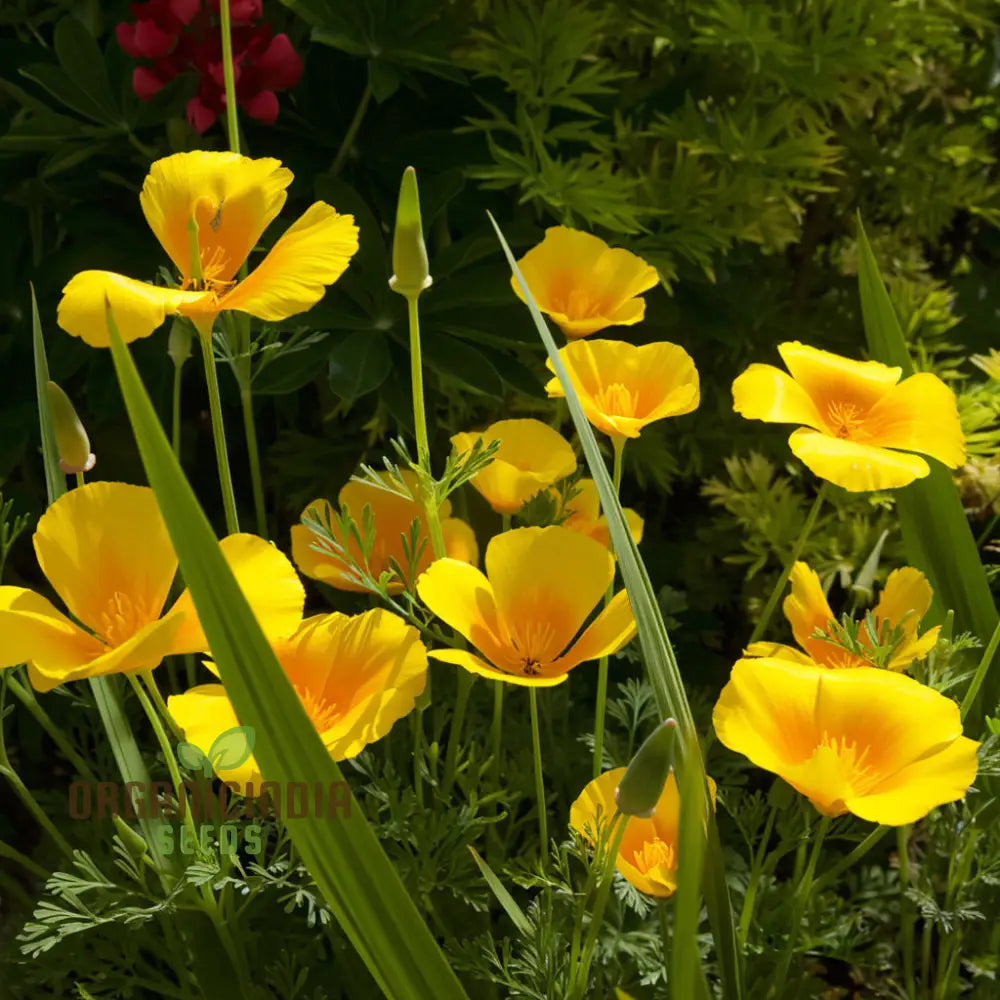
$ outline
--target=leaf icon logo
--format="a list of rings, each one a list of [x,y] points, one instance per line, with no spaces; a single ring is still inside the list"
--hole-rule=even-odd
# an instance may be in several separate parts
[[[232,770],[246,762],[252,754],[255,741],[255,733],[253,728],[248,726],[237,726],[222,732],[213,742],[207,754],[195,744],[182,741],[177,744],[177,756],[180,763],[186,770],[200,773],[210,778],[213,772]]]
[[[211,776],[211,762],[200,748],[192,743],[182,741],[177,744],[177,757],[182,767],[191,772],[200,772]]]

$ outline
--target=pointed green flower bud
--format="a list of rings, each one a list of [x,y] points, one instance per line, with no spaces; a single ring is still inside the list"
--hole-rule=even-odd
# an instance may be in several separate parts
[[[672,767],[676,722],[671,718],[660,724],[641,746],[629,764],[616,792],[616,801],[621,814],[645,818],[652,816]]]
[[[148,846],[144,838],[116,813],[112,818],[117,834],[131,857],[137,860],[142,859],[148,852]]]
[[[389,282],[390,288],[405,297],[415,297],[432,284],[426,248],[423,237],[416,173],[413,167],[407,167],[402,178],[398,203],[392,255],[394,273]]]
[[[192,351],[191,347],[192,337],[190,325],[180,317],[175,317],[172,324],[168,340],[168,354],[176,368],[181,367],[191,355]]]
[[[65,474],[87,472],[94,467],[97,458],[91,453],[89,438],[70,400],[59,386],[50,380],[47,384],[47,391],[60,467]]]

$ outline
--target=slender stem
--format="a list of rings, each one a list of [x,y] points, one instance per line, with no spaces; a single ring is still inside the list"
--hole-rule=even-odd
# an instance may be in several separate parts
[[[596,779],[602,771],[609,665],[610,657],[604,656],[599,659],[598,683],[595,708],[593,765],[592,774]],[[616,498],[620,497],[620,490],[623,468],[623,457],[626,438],[619,436],[612,437],[614,458],[613,463],[613,485]],[[613,597],[614,589],[614,573],[605,594],[604,605],[606,608]]]
[[[963,698],[960,709],[960,714],[963,722],[975,703],[982,685],[991,665],[1000,642],[1000,621],[998,621],[978,665],[975,673]]]
[[[8,687],[22,703],[43,729],[52,739],[66,758],[83,778],[95,784],[97,779],[93,771],[58,725],[51,718],[38,702],[30,688],[24,686],[13,676],[9,676],[7,680]]]
[[[199,340],[201,344],[204,361],[205,377],[208,390],[213,434],[225,515],[227,532],[231,534],[239,532],[239,526],[225,435],[225,428],[222,414],[221,401],[211,331],[199,332]]]
[[[979,550],[989,538],[1000,517],[1000,512],[992,516],[985,528],[978,537],[976,541],[976,546]]]
[[[343,138],[330,168],[330,174],[335,177],[341,169],[352,147],[372,96],[371,84],[366,82],[365,86],[353,117]]]
[[[620,813],[616,813],[611,825],[605,854],[595,857],[594,865],[600,865],[600,872],[597,893],[579,964],[571,973],[574,980],[574,987],[570,997],[582,999],[587,986],[593,956],[613,881],[613,874],[621,842],[627,827],[628,818]]]
[[[915,997],[914,960],[914,940],[913,936],[915,919],[912,903],[907,894],[911,885],[909,847],[909,842],[912,826],[906,825],[897,828],[897,847],[899,863],[900,901],[900,928],[905,988],[907,997]]]
[[[416,437],[418,462],[423,466],[428,463],[430,454],[426,418],[422,371],[422,356],[417,295],[407,295],[407,302],[410,340],[411,376],[415,433]]]
[[[253,397],[249,382],[240,389],[244,428],[249,460],[257,532],[263,539],[268,537],[267,521],[263,488],[260,458],[253,406]]]
[[[494,689],[493,712],[491,726],[491,755],[493,759],[493,770],[498,782],[502,775],[501,760],[503,701],[504,703],[504,681],[495,681]]]
[[[457,677],[457,691],[453,716],[449,734],[444,773],[441,786],[442,794],[447,795],[453,786],[456,775],[458,752],[460,746],[466,710],[470,696],[475,680],[475,676],[463,669],[459,669]]]
[[[535,788],[539,821],[540,853],[543,866],[548,853],[548,832],[547,813],[541,755],[540,731],[538,714],[537,691],[535,687],[529,687],[529,695],[534,765]]]
[[[183,734],[181,730],[173,719],[163,698],[152,670],[146,670],[141,672],[140,676],[160,715],[169,727],[174,739],[181,739]]]
[[[174,372],[172,402],[172,448],[175,456],[180,460],[181,444],[181,397],[183,364],[174,364]]]
[[[768,846],[778,811],[776,806],[772,805],[770,809],[760,843],[752,861],[746,893],[741,911],[738,929],[738,942],[740,954],[744,953],[755,908],[756,897],[758,892]]]
[[[792,570],[794,564],[798,559],[815,524],[827,490],[827,483],[823,482],[809,511],[801,531],[793,546],[791,554],[773,588],[762,613],[749,639],[749,644],[758,641],[765,632]]]
[[[20,865],[27,871],[34,876],[44,881],[50,877],[50,873],[43,868],[31,859],[14,848],[0,840],[0,858],[5,858]]]
[[[226,120],[230,148],[232,152],[240,153],[240,142],[237,115],[237,104],[235,90],[235,79],[232,47],[230,5],[229,0],[221,0],[220,5],[223,70],[226,101]]]
[[[788,936],[780,958],[776,975],[772,982],[770,997],[780,997],[786,981],[807,908],[814,886],[814,876],[825,837],[831,822],[830,817],[824,816],[818,826],[814,839],[813,848],[804,872],[795,891],[792,910],[792,921]]]
[[[422,723],[423,717],[422,709],[418,709],[411,717],[411,724],[413,739],[414,783],[414,789],[418,805],[422,808],[424,803],[423,792],[423,780],[421,768],[423,753],[423,727]]]

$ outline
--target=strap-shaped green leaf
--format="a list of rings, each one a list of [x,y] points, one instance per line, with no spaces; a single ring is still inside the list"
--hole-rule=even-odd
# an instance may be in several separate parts
[[[958,629],[971,631],[985,644],[997,625],[998,615],[973,535],[951,474],[938,462],[930,459],[931,475],[895,492],[896,504],[908,561],[926,573],[936,594],[932,616],[942,622],[946,610],[954,609]],[[915,372],[905,339],[859,216],[858,221],[858,250],[859,286],[865,332],[871,356],[881,362],[902,368],[904,378]],[[987,677],[983,687],[983,702],[990,710],[1000,698],[1000,674],[993,670]]]
[[[647,676],[654,693],[661,719],[672,717],[677,720],[679,742],[684,751],[680,771],[693,768],[704,785],[705,775],[697,734],[678,665],[647,571],[632,537],[592,429],[559,354],[558,349],[507,243],[495,220],[489,216],[560,383],[608,524],[611,539],[635,618]],[[708,811],[708,851],[704,874],[705,898],[718,954],[719,967],[727,1000],[742,998],[742,971],[721,848],[713,813]],[[688,905],[701,907],[696,896]],[[699,957],[696,951],[690,960],[698,963]],[[697,912],[692,919],[697,924]]]
[[[112,354],[118,379],[144,466],[179,558],[180,566],[230,699],[241,722],[268,736],[254,747],[257,761],[267,781],[330,785],[343,780],[276,659],[219,548],[215,535],[173,453],[128,351],[110,320]],[[324,817],[288,818],[285,823],[296,847],[339,922],[385,995],[395,1000],[468,1000],[463,990],[356,801],[348,813],[331,820]]]

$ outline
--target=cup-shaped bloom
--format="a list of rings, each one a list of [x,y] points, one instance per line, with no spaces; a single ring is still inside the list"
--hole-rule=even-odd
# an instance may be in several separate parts
[[[927,462],[915,452],[930,456],[955,469],[965,461],[965,443],[954,394],[940,378],[930,373],[917,373],[900,382],[901,368],[849,359],[794,341],[777,345],[788,372],[763,364],[753,364],[733,382],[734,410],[749,419],[802,425],[789,436],[790,449],[814,474],[852,492],[898,488],[930,474]]]
[[[333,613],[306,618],[291,637],[272,643],[277,659],[331,756],[337,761],[357,756],[366,746],[386,735],[395,722],[409,713],[426,684],[427,654],[416,629],[388,611],[376,609],[354,616]],[[206,752],[220,734],[240,724],[223,684],[205,684],[168,699],[168,710],[188,740]],[[259,785],[263,779],[253,756],[235,768],[216,770],[223,780]],[[254,734],[257,744],[267,739],[267,731]]]
[[[254,159],[227,152],[197,151],[173,155],[153,162],[139,198],[146,220],[180,276],[179,288],[156,286],[111,272],[92,270],[80,272],[68,282],[58,308],[59,326],[93,346],[110,346],[105,307],[109,304],[119,331],[126,342],[150,335],[170,315],[187,315],[204,333],[222,310],[237,310],[274,323],[313,307],[347,267],[358,246],[358,231],[351,216],[341,216],[325,202],[315,202],[278,240],[257,267],[243,280],[236,282],[238,270],[283,206],[293,174],[274,159]]]
[[[652,815],[648,818],[628,817],[617,855],[616,868],[623,877],[637,889],[650,895],[663,898],[671,896],[676,889],[680,799],[675,774],[671,770]],[[571,807],[569,825],[593,845],[608,838],[612,819],[617,811],[615,793],[627,769],[617,768],[602,774],[587,785]],[[710,777],[708,782],[714,804],[716,785]]]
[[[657,420],[690,412],[697,408],[700,398],[698,372],[690,355],[678,345],[660,342],[637,346],[620,341],[590,340],[569,343],[559,352],[586,416],[595,427],[613,437],[637,438],[644,427]],[[564,393],[558,379],[553,377],[545,386],[549,397],[563,397]],[[554,371],[550,360],[546,367]]]
[[[426,606],[473,645],[479,653],[457,649],[431,651],[430,656],[493,679],[529,686],[552,686],[565,681],[568,671],[580,663],[617,652],[635,635],[636,626],[626,592],[620,591],[579,636],[584,622],[600,601],[614,577],[614,561],[606,548],[581,534],[559,526],[514,529],[492,537],[485,554],[486,575],[468,564],[451,559],[438,560],[417,580],[417,593]]]
[[[837,670],[775,658],[739,659],[714,709],[713,722],[720,742],[764,769],[775,773],[806,796],[823,815],[836,816],[849,812],[866,820],[890,826],[915,822],[938,805],[961,799],[976,777],[978,743],[963,736],[959,707],[947,697],[903,674],[869,667]]]
[[[367,483],[352,480],[339,491],[338,500],[341,507],[360,528],[366,506],[371,510],[374,527],[374,543],[367,559],[368,570],[376,580],[396,562],[408,580],[416,578],[434,559],[424,507],[419,502]],[[313,530],[302,524],[291,527],[292,558],[302,574],[342,590],[362,592],[366,590],[339,556],[334,554]],[[465,521],[450,516],[451,504],[447,500],[438,508],[446,551],[449,557],[472,563],[478,561],[478,548],[474,532]],[[311,503],[303,512],[303,516],[310,513],[324,525],[329,524],[339,544],[358,565],[365,566],[364,552],[353,534],[340,537],[334,512],[328,501],[320,499]],[[411,565],[407,549],[412,523],[417,520],[419,527],[416,565]],[[416,497],[418,488],[417,476],[407,469],[401,473],[409,491]],[[397,578],[388,585],[389,593],[400,593],[406,582]]]
[[[456,455],[460,457],[471,450],[478,440],[487,445],[495,440],[500,442],[492,460],[472,478],[471,483],[485,498],[497,513],[514,514],[537,493],[573,473],[577,465],[577,459],[569,442],[557,431],[537,419],[510,419],[494,423],[481,432],[464,432],[454,435],[451,439]]]
[[[565,505],[569,516],[562,522],[564,527],[577,531],[608,547],[610,538],[607,520],[601,513],[600,500],[595,482],[590,478],[580,479],[577,485],[579,492]],[[623,508],[623,513],[631,535],[637,545],[641,541],[644,527],[643,518],[631,508]]]
[[[641,258],[624,249],[609,247],[602,239],[584,232],[559,226],[547,229],[543,241],[518,261],[519,268],[540,310],[548,314],[568,338],[584,337],[611,326],[636,324],[644,318],[645,301],[639,296],[659,283],[658,271]],[[516,278],[511,278],[512,287],[523,302],[524,298]]]
[[[76,623],[40,594],[18,587],[0,586],[0,668],[27,662],[32,686],[45,692],[63,683],[87,677],[152,669],[167,655],[208,651],[208,644],[187,589],[165,613],[164,606],[177,569],[177,558],[151,488],[101,481],[72,490],[54,502],[40,518],[33,538],[38,564]],[[289,560],[263,539],[247,534],[234,534],[220,541],[220,547],[266,634],[277,637],[293,633],[301,621],[304,598],[303,588]]]
[[[794,638],[806,655],[791,647],[767,642],[752,643],[746,650],[746,655],[775,657],[813,663],[830,668],[842,668],[872,666],[871,660],[839,644],[831,627],[836,621],[823,590],[818,574],[804,562],[798,561],[793,566],[790,576],[791,591],[783,603],[783,611],[792,628]],[[925,658],[935,647],[941,627],[935,626],[922,634],[918,633],[920,622],[930,608],[934,592],[924,574],[912,567],[904,567],[891,572],[873,612],[879,640],[887,630],[901,629],[901,638],[886,665],[889,669],[902,671],[915,661]],[[872,639],[863,625],[858,632],[859,642],[870,649]],[[817,631],[827,635],[827,639],[816,637]]]

